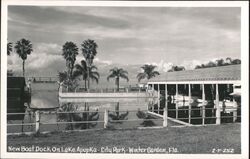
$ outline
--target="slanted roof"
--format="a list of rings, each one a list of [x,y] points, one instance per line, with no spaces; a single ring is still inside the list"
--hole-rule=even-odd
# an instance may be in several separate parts
[[[241,66],[240,64],[238,65],[232,65],[216,67],[207,68],[191,70],[182,71],[170,72],[163,73],[160,75],[156,77],[149,80],[149,82],[165,82],[192,81],[237,81],[241,79]]]

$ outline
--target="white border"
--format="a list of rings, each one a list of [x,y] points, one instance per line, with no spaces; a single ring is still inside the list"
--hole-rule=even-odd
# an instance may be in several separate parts
[[[200,2],[196,1],[128,1],[50,1],[44,0],[40,1],[30,0],[3,0],[1,8],[1,15],[2,19],[1,24],[2,28],[1,33],[1,45],[2,43],[1,52],[2,52],[1,59],[1,148],[0,157],[3,158],[60,158],[109,158],[113,157],[126,158],[131,158],[131,159],[140,157],[147,158],[151,158],[155,157],[160,158],[179,158],[196,159],[205,158],[209,159],[214,158],[225,158],[230,159],[243,158],[247,159],[249,154],[248,147],[249,149],[249,122],[248,124],[249,116],[249,82],[249,60],[249,44],[249,10],[247,1],[204,1]],[[55,6],[112,6],[119,7],[123,6],[154,7],[224,7],[241,7],[241,53],[242,67],[241,71],[242,89],[242,116],[241,133],[242,155],[211,154],[207,155],[185,154],[152,154],[142,155],[138,154],[134,155],[128,154],[67,154],[63,153],[59,154],[48,153],[10,153],[6,152],[6,116],[6,90],[7,58],[6,52],[7,52],[7,6],[10,5],[22,5]]]

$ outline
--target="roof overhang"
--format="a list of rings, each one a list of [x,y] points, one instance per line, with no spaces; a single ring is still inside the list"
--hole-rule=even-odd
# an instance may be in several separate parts
[[[214,80],[208,81],[198,80],[196,81],[151,81],[147,83],[150,84],[240,84],[241,82],[241,80]]]

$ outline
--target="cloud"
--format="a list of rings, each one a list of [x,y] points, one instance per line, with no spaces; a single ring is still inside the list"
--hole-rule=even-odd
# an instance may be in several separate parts
[[[181,65],[182,66],[184,66],[186,70],[190,70],[194,69],[197,65],[200,65],[204,63],[206,61],[197,60],[193,60],[189,61],[185,60]]]
[[[102,64],[111,65],[112,63],[112,61],[106,60],[102,60],[98,58],[96,58],[95,57],[94,62]]]
[[[25,63],[25,70],[29,70],[46,71],[44,72],[54,68],[49,68],[49,66],[53,64],[55,65],[58,63],[63,63],[64,61],[62,57],[63,56],[49,54],[45,53],[32,52],[30,56],[29,54]],[[11,69],[17,72],[23,71],[22,70],[22,60],[17,54],[13,54],[10,56],[8,56],[8,69]]]
[[[63,62],[63,60],[62,56],[57,55],[53,55],[44,53],[37,54],[33,53],[35,54],[31,55],[27,61],[27,65],[25,65],[31,69],[42,69],[46,68],[51,64],[57,62]]]
[[[86,7],[48,7],[28,6],[30,7],[24,6],[9,6],[10,14],[10,19],[17,19],[22,22],[22,21],[27,22],[31,21],[34,24],[41,27],[50,27],[59,28],[66,25],[72,26],[81,24],[83,28],[84,27],[92,27],[100,25],[109,28],[121,28],[128,27],[129,23],[125,20],[123,20],[119,18],[110,17],[106,16],[96,16],[92,14],[88,14],[84,11]],[[82,12],[73,12],[65,11],[69,9],[67,8],[77,9],[81,11]]]
[[[130,65],[135,64],[155,63],[160,71],[165,72],[174,64],[179,66],[182,65],[190,69],[201,62],[218,57],[225,57],[240,58],[240,8],[196,7],[88,7],[84,6],[78,7],[54,7],[14,6],[10,6],[8,12],[8,40],[15,41],[23,37],[27,37],[34,44],[34,54],[27,58],[35,61],[27,61],[27,65],[31,65],[32,68],[42,68],[47,69],[53,62],[60,61],[64,66],[64,62],[61,53],[62,45],[67,41],[73,41],[79,46],[82,41],[89,38],[95,40],[98,45],[98,53],[95,62],[100,66],[116,64],[125,64]],[[79,54],[77,58],[77,64],[83,57],[79,50]],[[36,66],[40,57],[41,59],[41,66]],[[15,64],[20,59],[11,63]]]
[[[55,43],[39,43],[37,44],[36,44],[34,49],[37,53],[38,52],[54,55],[58,55],[60,54],[61,56],[62,52],[62,46],[59,45]]]
[[[156,66],[157,66],[155,70],[161,72],[167,72],[170,68],[171,70],[171,68],[173,65],[174,64],[170,62],[166,62],[163,60],[159,61],[158,63],[152,62],[151,63],[149,62],[145,64],[150,64]]]

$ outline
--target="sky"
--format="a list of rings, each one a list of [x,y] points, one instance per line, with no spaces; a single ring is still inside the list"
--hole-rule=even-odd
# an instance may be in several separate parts
[[[240,58],[240,8],[200,7],[117,7],[81,7],[31,6],[8,6],[8,42],[14,43],[22,38],[28,39],[32,42],[34,51],[28,57],[26,64],[27,74],[42,74],[44,71],[53,74],[66,69],[65,62],[62,56],[62,47],[65,42],[70,41],[76,43],[79,48],[79,54],[77,58],[78,63],[83,57],[80,50],[80,45],[84,40],[89,39],[95,40],[98,46],[97,53],[94,62],[98,67],[100,71],[117,66],[125,67],[129,70],[140,71],[140,67],[144,64],[155,64],[160,72],[166,72],[173,65],[181,65],[189,69],[193,69],[196,65],[217,59],[229,57],[234,58]],[[8,59],[8,68],[21,72],[22,61],[14,52]]]

